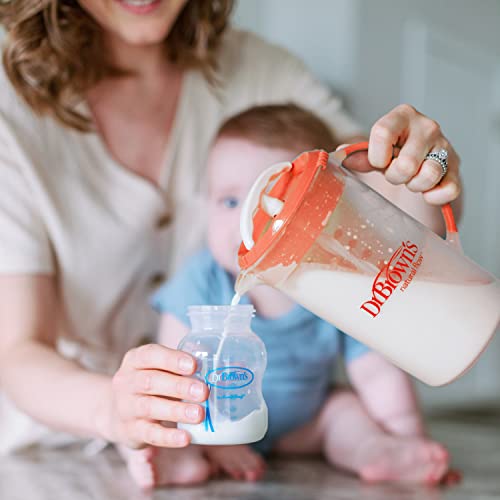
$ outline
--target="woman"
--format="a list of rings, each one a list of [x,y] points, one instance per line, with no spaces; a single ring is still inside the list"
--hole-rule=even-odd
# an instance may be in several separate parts
[[[185,448],[190,440],[187,432],[162,426],[159,421],[201,422],[204,412],[198,404],[207,398],[207,387],[186,377],[194,372],[193,360],[185,354],[154,344],[138,346],[155,331],[155,318],[148,306],[147,296],[165,277],[158,271],[175,268],[182,255],[192,249],[200,238],[203,223],[197,200],[204,157],[218,125],[229,115],[255,104],[292,101],[317,111],[345,143],[362,133],[341,108],[340,103],[289,54],[244,33],[225,30],[232,5],[231,0],[14,0],[0,5],[0,20],[7,32],[0,83],[0,400],[0,452],[8,452],[36,442],[55,444],[79,437],[98,438],[131,448],[155,447]],[[369,160],[392,184],[405,184],[411,191],[424,194],[428,209],[456,198],[459,192],[458,158],[436,123],[404,104],[381,118],[371,130]],[[204,479],[208,473],[177,478],[171,470],[156,478],[156,483],[189,482]],[[439,163],[425,159],[428,152],[447,148],[449,169],[445,176]],[[400,157],[392,160],[392,144],[402,146]],[[144,478],[152,469],[134,471],[135,476]],[[190,459],[168,456],[164,463]],[[407,208],[420,201],[408,195]],[[366,163],[353,166],[361,171],[369,168]],[[142,453],[151,462],[152,448]],[[401,189],[392,194],[401,198]]]

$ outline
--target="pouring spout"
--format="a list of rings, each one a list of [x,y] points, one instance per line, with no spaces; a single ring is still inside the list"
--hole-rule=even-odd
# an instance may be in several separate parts
[[[258,285],[263,284],[263,281],[260,279],[253,273],[247,270],[242,270],[239,274],[236,281],[235,285],[235,289],[236,295],[238,299],[242,296],[246,294],[249,290]],[[235,300],[237,300],[235,296]]]

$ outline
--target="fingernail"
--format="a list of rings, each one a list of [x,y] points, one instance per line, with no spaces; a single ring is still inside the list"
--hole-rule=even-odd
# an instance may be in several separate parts
[[[200,415],[200,410],[198,406],[188,406],[185,411],[186,416],[191,420],[198,420]]]
[[[189,441],[186,433],[184,432],[179,432],[181,431],[175,433],[174,439],[175,443],[182,446],[183,445],[187,445]]]
[[[191,372],[193,369],[193,361],[190,357],[184,356],[179,359],[179,367],[181,371],[186,372]]]
[[[204,392],[203,387],[201,384],[195,383],[196,384],[192,384],[190,388],[190,394],[195,397],[198,398],[200,398],[203,394]]]

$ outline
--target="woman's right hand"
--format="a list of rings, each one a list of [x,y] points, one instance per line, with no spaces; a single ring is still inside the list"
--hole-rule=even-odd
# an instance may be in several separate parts
[[[194,424],[202,422],[204,418],[204,410],[199,404],[207,399],[209,392],[204,382],[188,377],[195,372],[196,360],[189,354],[157,344],[148,344],[128,351],[124,357],[121,366],[112,379],[110,404],[107,409],[103,432],[107,439],[134,448],[138,448],[148,445],[177,448],[187,446],[190,441],[190,434],[183,430],[164,426],[161,422],[182,422]]]

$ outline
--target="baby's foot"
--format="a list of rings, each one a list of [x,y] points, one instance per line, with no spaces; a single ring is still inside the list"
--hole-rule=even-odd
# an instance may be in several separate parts
[[[138,450],[119,445],[117,448],[120,454],[126,462],[129,473],[139,487],[145,489],[152,488],[154,485],[154,479],[153,458],[156,453],[156,449],[152,447],[148,447]]]
[[[192,445],[185,448],[173,449],[148,447],[141,450],[135,450],[124,447],[119,447],[119,451],[126,460],[129,472],[137,484],[144,489],[169,485],[188,485],[197,484],[207,481],[211,471],[209,462],[202,456],[200,447]]]
[[[246,445],[235,445],[233,446],[204,446],[204,453],[210,462],[214,471],[223,471],[234,479],[243,479],[249,481],[257,481],[263,477],[265,470],[265,462],[261,456]]]
[[[432,485],[439,483],[448,471],[449,463],[449,455],[445,447],[438,443],[421,438],[406,438],[387,435],[373,437],[369,442],[359,446],[358,457],[360,465],[358,472],[363,480],[371,482],[398,481],[420,483],[424,483]]]

